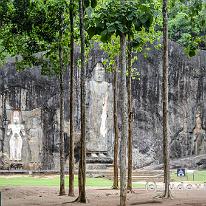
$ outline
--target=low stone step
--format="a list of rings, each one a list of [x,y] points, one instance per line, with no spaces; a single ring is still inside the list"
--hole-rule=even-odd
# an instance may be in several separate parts
[[[86,167],[87,170],[104,170],[102,171],[106,170],[109,170],[110,172],[110,167],[112,167],[112,164],[87,164]]]

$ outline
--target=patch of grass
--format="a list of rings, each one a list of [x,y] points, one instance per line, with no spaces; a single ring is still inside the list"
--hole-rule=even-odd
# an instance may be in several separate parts
[[[5,186],[59,186],[59,176],[34,176],[24,175],[26,176],[18,175],[13,175],[9,176],[0,176],[0,187]],[[103,187],[112,188],[112,184],[113,184],[112,180],[107,179],[103,178],[91,178],[87,177],[86,182],[86,186],[91,187]],[[133,187],[136,188],[141,189],[145,188],[145,184],[133,183]],[[78,185],[78,178],[76,175],[75,177],[74,184],[76,188]],[[66,176],[65,179],[65,184],[68,185],[68,176]]]
[[[176,172],[172,172],[171,175],[171,180],[175,182],[189,181],[190,182],[194,181],[197,182],[206,182],[206,170],[197,170],[193,172],[195,173],[194,174],[190,173],[189,174],[186,170],[186,176],[184,177],[177,177],[177,173]]]
[[[139,183],[133,183],[132,187],[133,185],[133,189],[145,189],[146,185],[147,184]]]
[[[57,176],[50,176],[44,177],[46,176],[21,176],[15,175],[13,176],[1,176],[0,179],[0,186],[59,186],[59,177]],[[87,178],[86,182],[86,186],[93,187],[111,187],[112,185],[112,181],[102,178]],[[78,179],[76,175],[74,183],[76,187],[78,184]],[[65,179],[65,183],[67,186],[68,182],[68,176],[66,176]]]

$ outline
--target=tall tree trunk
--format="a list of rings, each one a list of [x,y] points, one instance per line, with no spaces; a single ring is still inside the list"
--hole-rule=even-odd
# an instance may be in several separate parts
[[[126,77],[126,35],[122,33],[120,36],[120,42],[121,56],[120,60],[121,76],[120,95],[121,95],[120,99],[121,103],[121,111],[122,129],[121,133],[120,150],[120,206],[125,206],[126,204],[126,196],[127,192],[126,183],[126,150],[128,131],[128,120],[127,115],[128,111],[127,104],[127,96]]]
[[[70,138],[69,161],[69,196],[74,196],[74,123],[73,125],[74,119],[73,109],[74,107],[74,87],[73,89],[74,81],[74,31],[73,12],[74,4],[73,0],[70,0],[70,28],[71,32],[70,43]]]
[[[131,73],[131,69],[132,51],[130,39],[130,36],[128,36],[128,88],[127,86],[128,94],[128,175],[127,190],[132,191],[132,169],[133,165],[132,158],[132,102],[131,85],[132,78]]]
[[[64,156],[64,91],[63,74],[63,53],[61,44],[62,38],[62,34],[63,36],[62,30],[60,30],[59,35],[59,51],[60,75],[60,190],[59,195],[65,195],[65,184],[64,160],[65,159]]]
[[[171,197],[169,185],[170,185],[170,176],[169,157],[169,142],[168,115],[168,65],[168,25],[167,6],[167,0],[163,0],[163,5],[162,9],[163,17],[163,75],[162,88],[163,108],[163,150],[164,170],[164,181],[165,185],[164,198],[170,198],[170,195]]]
[[[86,123],[85,114],[86,104],[85,99],[86,101],[85,94],[85,49],[84,47],[85,43],[84,24],[84,14],[83,7],[84,9],[83,0],[79,0],[79,4],[80,24],[80,28],[81,48],[81,129],[80,148],[80,153],[79,170],[78,174],[79,186],[79,194],[78,201],[82,203],[86,203],[86,193],[85,189],[86,179],[86,156],[85,143],[86,129],[85,125]]]
[[[1,124],[2,134],[1,145],[1,149],[0,151],[3,158],[4,150],[4,142],[6,134],[6,125],[5,125],[7,120],[6,105],[7,96],[7,92],[6,89],[2,95],[2,115]]]
[[[113,82],[113,102],[114,100],[113,107],[113,111],[114,129],[115,134],[114,145],[114,174],[113,185],[113,189],[118,189],[118,159],[119,141],[119,137],[118,120],[117,103],[117,79],[118,77],[117,66],[115,66]]]

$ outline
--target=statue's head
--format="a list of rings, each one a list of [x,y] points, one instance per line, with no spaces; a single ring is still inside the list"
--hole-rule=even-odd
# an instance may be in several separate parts
[[[201,112],[199,111],[198,110],[196,114],[196,118],[202,117],[201,116]]]
[[[38,118],[36,117],[35,116],[32,120],[32,124],[33,128],[38,127],[40,123]]]
[[[16,124],[20,123],[20,111],[16,110],[17,111],[13,111],[13,123]]]
[[[103,63],[97,63],[93,70],[93,76],[95,81],[100,82],[105,81],[105,70],[102,64]]]

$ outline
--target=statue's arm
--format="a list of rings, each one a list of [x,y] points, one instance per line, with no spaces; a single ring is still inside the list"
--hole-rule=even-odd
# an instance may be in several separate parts
[[[20,131],[22,135],[23,136],[27,135],[26,134],[24,127],[22,126]]]
[[[206,140],[206,131],[204,129],[203,131],[203,138],[205,142]]]
[[[197,135],[195,133],[193,136],[193,141],[196,142],[197,140]]]
[[[7,135],[7,136],[11,135],[12,131],[11,126],[8,126]]]

